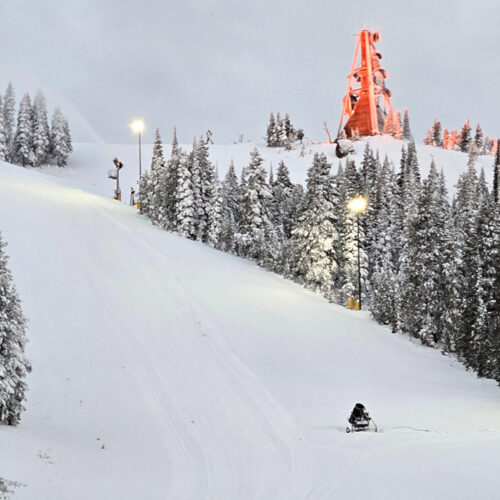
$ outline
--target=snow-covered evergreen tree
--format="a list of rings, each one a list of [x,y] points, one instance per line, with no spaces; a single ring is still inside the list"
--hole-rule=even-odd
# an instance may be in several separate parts
[[[412,141],[413,139],[410,126],[409,116],[408,109],[406,108],[404,109],[403,128],[402,137],[403,139],[408,141]]]
[[[155,129],[154,137],[152,161],[149,175],[145,182],[148,191],[147,200],[148,198],[147,206],[143,211],[141,203],[141,211],[147,212],[147,214],[154,224],[161,225],[165,215],[164,188],[166,171],[165,162],[163,151],[163,146],[160,134],[159,129]]]
[[[31,100],[29,94],[25,94],[21,100],[18,113],[17,126],[14,141],[14,157],[16,161],[22,164],[22,166],[31,166],[34,162],[32,129],[33,131],[32,120],[32,109]]]
[[[3,109],[3,105],[1,95],[0,98],[0,161],[5,161],[8,159],[7,140],[5,126]]]
[[[241,185],[241,218],[239,223],[238,232],[235,238],[239,255],[256,260],[262,266],[272,269],[277,251],[276,235],[269,214],[269,206],[272,195],[266,180],[266,173],[262,165],[263,160],[256,148],[251,154],[250,164],[246,167],[243,181]]]
[[[177,196],[179,180],[179,174],[181,166],[181,160],[185,156],[179,146],[176,133],[176,129],[174,127],[174,134],[172,142],[171,156],[167,164],[166,172],[163,180],[161,192],[163,201],[162,204],[163,208],[162,217],[163,217],[161,225],[168,230],[173,231],[177,230],[177,205],[178,201]]]
[[[38,90],[33,103],[33,113],[32,118],[33,122],[32,137],[32,144],[34,156],[34,166],[40,166],[47,164],[50,150],[50,132],[49,128],[45,98],[42,92]],[[66,144],[67,153],[69,151]]]
[[[459,143],[459,147],[460,151],[464,152],[468,152],[470,147],[471,141],[471,128],[470,124],[469,119],[467,119],[463,126],[459,137],[460,139]]]
[[[5,93],[2,112],[5,130],[6,142],[6,159],[11,162],[15,161],[14,143],[15,125],[15,111],[16,103],[14,90],[11,81],[9,83]]]
[[[472,343],[472,331],[476,316],[477,306],[477,297],[476,288],[478,267],[477,266],[475,242],[473,236],[476,231],[476,220],[479,208],[479,182],[474,165],[471,164],[466,172],[460,175],[457,185],[457,193],[453,208],[453,215],[457,238],[457,249],[460,265],[457,275],[457,285],[461,302],[461,312],[456,337],[456,348],[460,356],[467,361],[469,350]]]
[[[221,248],[221,243],[223,243],[223,249],[226,246],[223,240],[224,232],[223,222],[224,208],[224,201],[222,193],[222,188],[217,175],[214,175],[210,192],[211,192],[211,198],[208,213],[208,230],[207,243],[214,248]]]
[[[198,210],[198,239],[201,241],[206,241],[208,234],[208,224],[209,212],[212,200],[212,189],[214,185],[215,173],[215,169],[209,159],[208,143],[200,136],[196,149],[196,165],[199,173],[200,181],[199,196],[200,194],[200,207]]]
[[[327,297],[332,297],[333,280],[337,269],[335,250],[338,241],[337,224],[332,197],[330,166],[324,154],[315,154],[313,162],[308,171],[306,183],[307,187],[304,202],[299,213],[296,227],[292,230],[296,255],[295,267],[298,278],[308,287],[319,291]]]
[[[476,129],[474,140],[474,145],[475,143],[478,153],[479,154],[483,154],[484,143],[484,139],[482,130],[480,124],[477,124]]]
[[[452,283],[448,283],[449,277],[444,267],[443,257],[448,256],[449,246],[449,240],[447,236],[449,209],[446,198],[444,199],[439,177],[434,162],[432,162],[429,175],[423,183],[418,199],[416,216],[410,222],[407,235],[408,239],[405,251],[405,270],[402,291],[400,314],[402,323],[406,332],[413,336],[421,339],[422,343],[433,345],[441,341],[443,337],[443,323],[442,318],[447,308],[447,294]]]
[[[195,152],[191,151],[190,155],[181,154],[179,160],[178,181],[175,195],[176,203],[176,230],[180,235],[193,240],[197,238],[197,216],[195,202],[195,194],[192,179],[192,175],[195,162]]]
[[[274,116],[273,112],[272,114],[271,112],[270,117],[269,124],[267,128],[266,138],[266,142],[268,147],[276,147],[277,143],[276,124]]]
[[[293,257],[292,230],[296,223],[299,208],[301,204],[303,195],[303,190],[300,186],[296,186],[291,182],[289,171],[284,162],[281,161],[277,170],[276,180],[272,186],[272,198],[270,204],[270,216],[275,229],[279,247],[277,261],[275,267],[275,271],[285,276],[291,276],[293,269]]]
[[[396,197],[398,190],[394,170],[390,168],[388,161],[384,161],[378,181],[377,198],[376,202],[379,206],[378,216],[375,222],[375,228],[371,228],[370,232],[378,235],[370,249],[370,260],[372,297],[370,307],[373,317],[381,324],[391,325],[394,333],[397,328],[398,323],[397,316],[397,299],[399,292],[396,270],[396,258],[395,245],[397,241],[397,229],[395,216],[397,205]]]
[[[493,196],[495,203],[499,203],[500,199],[500,146],[496,151],[494,164],[493,169],[494,169],[492,190]]]
[[[151,192],[150,173],[147,171],[142,174],[142,175],[138,183],[138,187],[137,200],[139,204],[139,209],[141,214],[146,216],[150,218],[151,202]]]
[[[435,119],[434,122],[432,129],[432,145],[436,147],[441,147],[443,146],[443,142],[441,134],[441,124],[439,120]]]
[[[56,108],[51,121],[50,138],[50,149],[51,155],[55,161],[57,166],[62,167],[67,165],[68,155],[72,150],[71,139],[68,124],[65,118],[62,114],[59,108]]]
[[[388,113],[385,119],[383,130],[384,134],[393,136],[394,134],[394,114],[392,108],[391,108]]]
[[[393,136],[398,140],[402,139],[403,133],[401,118],[401,114],[399,110],[397,110],[394,116]]]
[[[222,183],[222,188],[223,208],[221,225],[222,227],[219,243],[220,249],[227,252],[233,252],[235,247],[235,236],[237,224],[240,218],[239,202],[240,190],[233,162],[231,161],[228,171]]]
[[[497,271],[495,267],[499,246],[498,207],[495,206],[490,194],[485,188],[479,195],[479,205],[475,222],[475,232],[472,236],[470,244],[474,251],[474,258],[476,267],[474,288],[475,300],[472,304],[467,304],[473,311],[474,317],[471,334],[471,344],[466,352],[461,352],[467,364],[477,372],[479,376],[494,377],[497,368],[493,363],[498,354],[498,333],[493,330],[491,322],[495,308],[494,297],[495,276]]]
[[[207,212],[209,208],[209,199],[205,205],[202,194],[202,181],[201,164],[199,160],[198,145],[195,137],[193,141],[192,151],[193,159],[190,169],[191,173],[191,186],[193,193],[193,203],[196,233],[196,239],[203,241],[207,228]],[[204,138],[200,137],[200,141],[202,142]]]
[[[23,404],[27,387],[25,378],[31,368],[24,352],[26,341],[25,331],[26,327],[26,320],[22,312],[20,299],[16,291],[10,271],[7,264],[7,257],[5,251],[5,244],[0,234],[0,423],[15,425],[19,423],[21,414],[24,409]]]

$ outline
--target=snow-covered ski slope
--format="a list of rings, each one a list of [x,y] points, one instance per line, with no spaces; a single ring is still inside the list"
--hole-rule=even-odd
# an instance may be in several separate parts
[[[28,499],[410,499],[443,499],[498,498],[498,465],[500,458],[500,393],[494,381],[478,379],[440,351],[423,347],[374,323],[365,312],[351,312],[245,261],[153,227],[132,208],[93,193],[110,185],[91,178],[106,166],[89,154],[84,162],[57,177],[0,163],[0,228],[9,244],[10,265],[30,323],[28,353],[33,365],[27,407],[19,428],[0,426],[0,478],[18,482],[15,498]],[[357,401],[365,403],[383,433],[345,434],[346,418]],[[78,146],[75,157],[85,156]]]

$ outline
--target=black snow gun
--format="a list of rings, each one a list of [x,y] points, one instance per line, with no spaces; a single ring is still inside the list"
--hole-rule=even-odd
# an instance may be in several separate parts
[[[119,182],[119,173],[121,169],[122,167],[123,169],[123,163],[116,158],[115,159],[114,157],[113,162],[115,166],[115,169],[108,170],[108,178],[116,180],[116,187],[115,189],[113,198],[116,200],[121,201],[121,192]]]
[[[363,404],[357,403],[352,411],[350,416],[348,420],[350,427],[346,427],[346,432],[372,431],[377,432],[378,428]]]

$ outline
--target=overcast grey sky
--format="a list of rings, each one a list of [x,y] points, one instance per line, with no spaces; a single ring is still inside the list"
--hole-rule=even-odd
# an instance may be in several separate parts
[[[18,95],[41,87],[51,108],[58,103],[69,117],[75,140],[80,141],[132,142],[136,139],[127,127],[132,118],[143,117],[148,127],[144,138],[150,141],[155,127],[159,127],[168,142],[175,124],[182,142],[210,128],[217,142],[234,141],[239,133],[258,141],[265,132],[270,111],[289,112],[294,125],[316,139],[325,139],[322,123],[327,120],[332,130],[337,130],[341,103],[354,50],[354,33],[365,26],[380,29],[382,40],[378,47],[384,56],[383,64],[390,74],[387,85],[394,92],[393,105],[397,108],[409,107],[413,131],[419,141],[436,116],[448,128],[458,128],[468,116],[474,124],[479,121],[488,135],[500,135],[500,28],[500,0],[411,1],[263,0],[244,1],[210,0],[0,0],[1,20],[0,83],[2,91],[11,79]]]

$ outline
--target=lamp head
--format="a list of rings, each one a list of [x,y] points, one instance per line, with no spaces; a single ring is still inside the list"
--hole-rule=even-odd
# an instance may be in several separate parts
[[[368,200],[364,197],[360,195],[348,201],[347,207],[348,209],[357,214],[359,214],[363,213],[366,209],[368,204]]]
[[[138,119],[131,122],[130,126],[133,132],[136,133],[142,133],[145,127],[144,121],[142,119]]]

